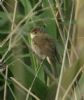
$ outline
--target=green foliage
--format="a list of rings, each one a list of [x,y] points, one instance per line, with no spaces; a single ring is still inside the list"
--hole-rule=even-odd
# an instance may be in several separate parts
[[[6,0],[4,0],[2,4],[0,4],[0,67],[1,69],[5,67],[6,67],[6,70],[2,72],[0,70],[0,100],[2,100],[4,96],[7,100],[38,100],[35,98],[39,98],[39,100],[55,100],[56,95],[58,91],[58,87],[59,81],[60,76],[54,80],[52,80],[52,84],[48,84],[48,79],[47,79],[47,83],[45,77],[50,78],[49,75],[51,74],[49,71],[49,64],[45,64],[45,62],[40,61],[36,55],[35,56],[33,52],[31,49],[31,40],[29,34],[32,28],[36,27],[37,26],[44,28],[45,31],[55,40],[57,49],[60,55],[60,61],[63,62],[63,56],[65,49],[65,42],[68,31],[68,27],[70,24],[70,20],[71,10],[73,2],[68,0],[61,1],[59,2],[60,6],[59,7],[58,2],[60,0],[15,0],[14,3],[10,1]],[[70,96],[72,96],[71,92],[72,90],[73,92],[72,87],[74,87],[75,79],[74,79],[82,67],[84,63],[84,56],[82,53],[77,61],[76,59],[70,68],[69,64],[70,56],[69,59],[66,53],[65,63],[62,77],[61,84],[62,90],[60,87],[59,98],[63,99],[62,98],[65,94],[67,92],[67,96],[65,96],[71,100]],[[84,90],[84,75],[83,74],[82,73],[78,82],[81,86],[81,83]],[[62,63],[56,65],[59,71],[58,73],[60,74]],[[70,55],[70,50],[71,46],[69,42],[67,48],[68,55],[69,53]],[[77,84],[75,85],[76,91],[74,92],[78,93],[78,89]],[[68,92],[67,91],[67,90],[73,81],[73,83],[71,87]],[[70,40],[72,35],[71,33],[69,40]],[[7,70],[7,65],[8,67],[8,72],[6,72]],[[83,91],[81,88],[80,92]],[[3,85],[6,84],[6,87]],[[15,5],[17,6],[15,9]],[[74,18],[72,18],[73,22]],[[6,78],[6,74],[8,74],[7,76]],[[64,18],[63,20],[61,19]]]

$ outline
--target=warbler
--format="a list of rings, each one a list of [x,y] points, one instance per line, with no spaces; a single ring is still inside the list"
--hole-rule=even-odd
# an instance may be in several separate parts
[[[43,59],[47,59],[47,60],[51,67],[51,71],[56,77],[57,75],[56,65],[57,61],[60,62],[60,58],[56,48],[55,40],[54,42],[53,38],[50,37],[47,32],[46,32],[42,29],[38,27],[37,27],[35,28],[30,32],[31,40],[31,46],[36,55],[38,55],[40,59],[45,60]]]

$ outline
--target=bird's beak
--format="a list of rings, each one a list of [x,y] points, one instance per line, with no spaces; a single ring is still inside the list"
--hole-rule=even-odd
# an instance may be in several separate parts
[[[30,35],[32,40],[35,36],[32,32],[31,32]]]

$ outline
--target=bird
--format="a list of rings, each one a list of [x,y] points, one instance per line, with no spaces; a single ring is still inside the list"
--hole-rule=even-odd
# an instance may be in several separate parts
[[[57,50],[55,42],[53,38],[49,36],[50,35],[41,28],[37,27],[31,30],[33,31],[30,32],[31,42],[31,47],[34,52],[39,58],[43,60],[46,59],[48,63],[49,63],[51,67],[51,71],[55,77],[59,76],[57,74],[56,63],[57,61],[60,62],[60,58],[58,53]]]

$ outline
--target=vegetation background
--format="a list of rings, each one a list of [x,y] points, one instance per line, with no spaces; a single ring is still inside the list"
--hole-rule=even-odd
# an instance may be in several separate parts
[[[84,0],[0,0],[0,100],[53,100],[84,100],[84,10]],[[37,27],[35,26],[43,27],[48,34],[55,40],[57,47],[57,49],[62,59],[60,59],[62,63],[61,65],[57,65],[59,70],[59,75],[58,79],[53,79],[53,84],[49,85],[45,82],[44,70],[47,72],[48,70],[46,65],[45,65],[41,62],[39,62],[37,58],[32,51],[30,47],[30,44],[31,40],[29,35],[28,35],[32,28]],[[46,75],[48,77],[47,73]]]

